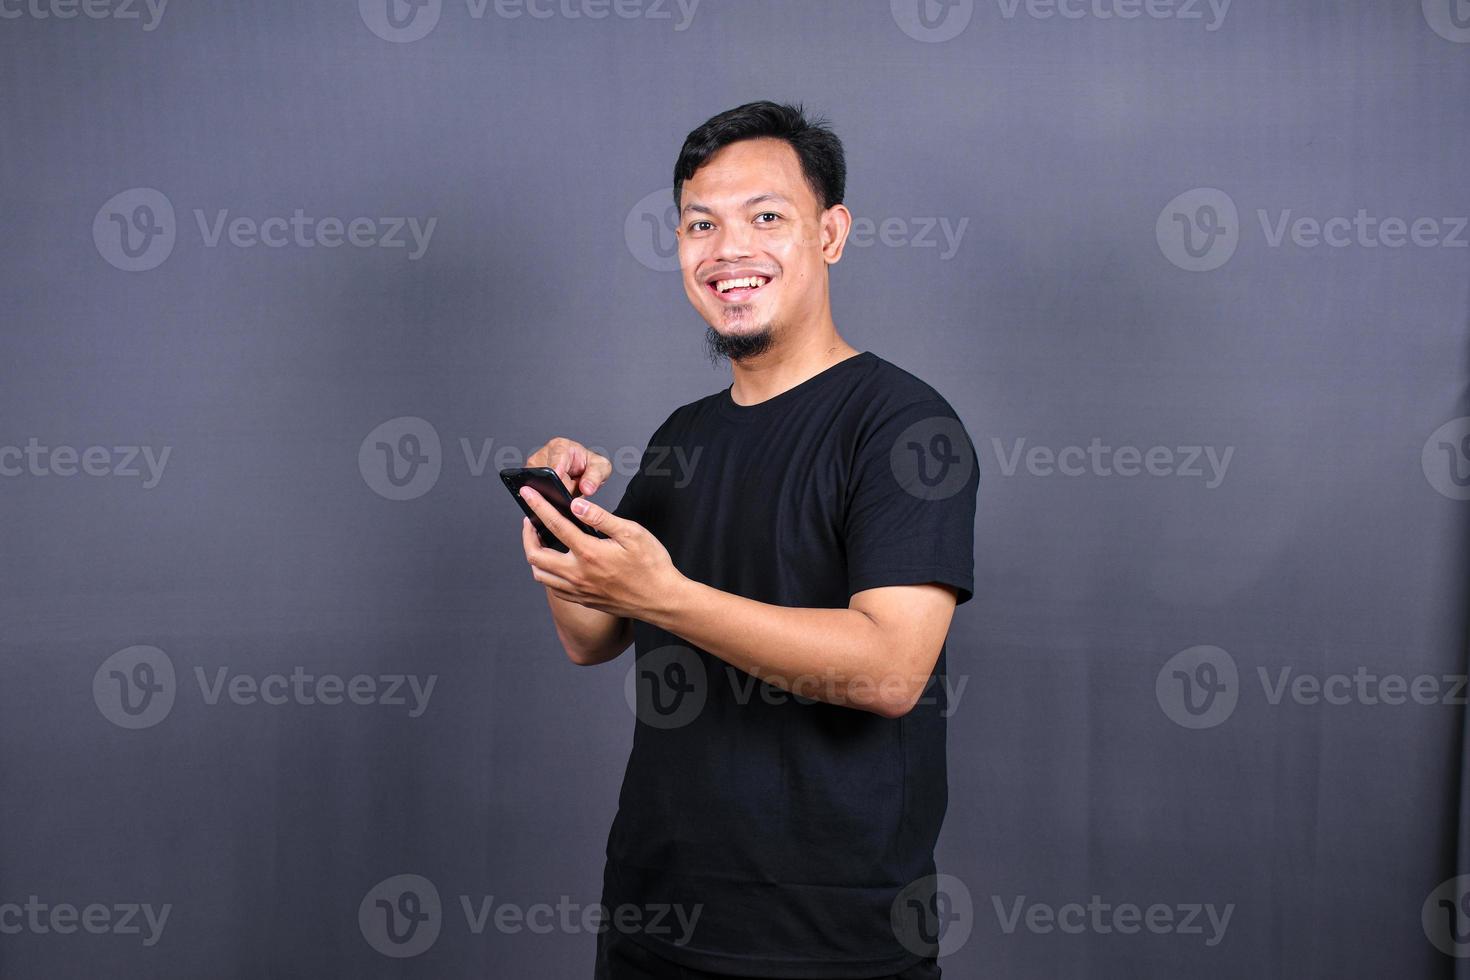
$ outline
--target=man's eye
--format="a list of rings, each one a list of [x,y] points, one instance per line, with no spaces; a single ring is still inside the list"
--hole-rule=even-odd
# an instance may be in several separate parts
[[[772,212],[764,212],[756,216],[758,221],[760,218],[769,217],[772,219],[779,219],[780,216],[776,213]],[[769,223],[768,221],[763,223]]]
[[[704,230],[699,226],[711,226],[710,222],[702,220],[690,223],[690,230],[693,231]]]

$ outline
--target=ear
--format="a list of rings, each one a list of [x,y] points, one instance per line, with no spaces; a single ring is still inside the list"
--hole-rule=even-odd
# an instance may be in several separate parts
[[[822,213],[820,222],[823,259],[831,266],[841,259],[847,238],[851,229],[852,218],[848,209],[843,204],[836,204]]]

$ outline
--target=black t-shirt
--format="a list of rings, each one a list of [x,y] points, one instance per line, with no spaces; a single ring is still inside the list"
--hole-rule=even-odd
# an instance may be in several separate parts
[[[943,649],[921,703],[900,719],[796,696],[727,664],[670,633],[635,620],[636,733],[607,847],[603,904],[637,906],[629,937],[669,960],[698,969],[752,976],[806,978],[863,977],[896,972],[922,958],[897,938],[889,914],[901,888],[934,872],[933,850],[947,804]],[[926,383],[870,352],[862,352],[763,402],[741,407],[725,390],[679,408],[657,429],[615,513],[644,525],[665,545],[681,574],[712,587],[766,603],[790,607],[846,608],[853,593],[876,587],[936,582],[953,585],[962,604],[973,590],[973,531],[978,475],[973,445],[949,403]],[[680,926],[673,912],[654,922],[658,907],[679,909],[694,927]]]

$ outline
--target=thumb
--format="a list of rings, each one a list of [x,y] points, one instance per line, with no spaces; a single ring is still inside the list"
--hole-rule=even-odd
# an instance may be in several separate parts
[[[571,502],[571,509],[580,521],[615,539],[626,537],[638,526],[635,522],[617,516],[598,504],[584,497],[578,497]]]

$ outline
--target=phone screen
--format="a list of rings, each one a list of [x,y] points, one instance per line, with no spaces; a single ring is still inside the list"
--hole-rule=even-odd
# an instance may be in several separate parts
[[[530,506],[519,494],[520,486],[529,485],[539,493],[582,532],[600,538],[607,538],[605,534],[582,523],[570,510],[572,497],[554,470],[549,467],[531,467],[527,468],[509,468],[500,470],[500,476],[519,507],[531,521],[543,546],[565,553],[570,549],[545,527]]]

